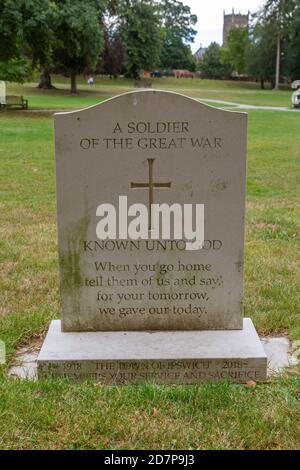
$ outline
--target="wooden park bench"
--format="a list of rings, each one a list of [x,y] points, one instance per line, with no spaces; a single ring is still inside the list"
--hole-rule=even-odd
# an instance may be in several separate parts
[[[3,106],[6,108],[21,107],[19,108],[28,110],[28,100],[23,98],[23,96],[15,96],[10,95],[6,96],[6,104]]]

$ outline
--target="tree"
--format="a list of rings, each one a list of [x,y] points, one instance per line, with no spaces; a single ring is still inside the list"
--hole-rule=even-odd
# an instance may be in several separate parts
[[[273,35],[273,30],[269,23],[265,22],[257,22],[250,30],[249,44],[248,45],[245,56],[246,60],[246,70],[249,75],[255,79],[260,81],[262,90],[264,88],[265,81],[269,81],[274,85],[275,70],[276,56],[277,38]]]
[[[169,68],[176,68],[191,69],[195,66],[189,43],[194,41],[194,37],[196,32],[193,28],[197,21],[197,16],[192,14],[190,8],[177,0],[162,0],[160,3],[160,9],[162,21],[163,45],[161,52],[160,63],[162,67]]]
[[[293,16],[291,28],[290,35],[288,43],[286,47],[286,67],[285,71],[292,80],[300,79],[300,4],[295,9]]]
[[[19,39],[20,23],[20,19],[16,8],[13,1],[1,0],[0,3],[0,29],[1,33],[0,50],[0,61],[2,63],[17,59],[20,57],[20,43]]]
[[[7,70],[7,79],[12,76],[16,80],[22,80],[29,74],[31,70],[37,66],[43,66],[49,62],[51,54],[51,47],[53,36],[50,23],[50,8],[53,3],[48,0],[2,0],[0,3],[0,28],[2,36],[0,43],[0,59],[2,63],[1,69]]]
[[[272,29],[273,33],[276,38],[276,54],[275,77],[275,82],[274,89],[277,90],[279,89],[280,74],[282,58],[284,54],[284,48],[283,46],[290,32],[294,11],[297,6],[298,0],[267,0],[259,14],[260,18],[263,23],[267,23],[270,29]]]
[[[55,6],[54,2],[49,0],[25,0],[21,11],[22,15],[22,36],[26,49],[25,54],[31,57],[33,69],[38,66],[41,70],[40,81],[38,87],[41,88],[48,89],[55,88],[51,82],[50,70],[53,46],[55,39],[53,31],[52,12]]]
[[[222,50],[219,44],[212,42],[207,49],[204,55],[202,60],[199,65],[199,67],[203,74],[209,78],[217,79],[227,77],[231,74],[232,68],[229,63],[224,63],[222,59]]]
[[[30,74],[31,70],[41,61],[45,62],[49,56],[50,46],[51,41],[50,37],[51,33],[50,31],[47,17],[49,4],[48,0],[2,0],[0,3],[0,26],[1,34],[0,49],[1,75],[8,80],[13,79],[17,81],[22,81]]]
[[[29,61],[24,58],[18,59],[12,59],[5,61],[0,61],[0,80],[19,82],[23,82],[28,79],[31,75],[32,71]]]
[[[194,70],[195,66],[195,61],[191,51],[191,47],[186,44],[179,38],[173,37],[171,41],[168,46],[165,42],[161,52],[160,61],[160,66],[164,68],[171,69],[181,69]]]
[[[119,31],[113,31],[107,30],[104,35],[104,40],[105,44],[104,51],[101,62],[103,63],[101,69],[104,73],[114,77],[115,78],[120,75],[124,67],[124,49],[121,37]]]
[[[240,74],[244,74],[246,71],[246,56],[245,54],[247,50],[249,43],[248,28],[243,27],[241,28],[234,28],[236,27],[230,29],[227,39],[226,57],[226,61],[233,66],[235,70]]]
[[[121,0],[118,13],[120,23],[119,28],[125,51],[125,65],[128,76],[135,79],[140,77],[141,69],[150,70],[158,66],[162,43],[162,39],[159,13],[157,5],[151,0]]]
[[[77,93],[76,76],[84,72],[87,69],[94,69],[104,45],[102,15],[104,11],[105,4],[104,0],[89,0],[84,2],[80,0],[57,0],[55,7],[52,12],[53,17],[53,27],[55,35],[55,47],[53,53],[53,59],[56,71],[60,72],[71,78],[71,93]]]

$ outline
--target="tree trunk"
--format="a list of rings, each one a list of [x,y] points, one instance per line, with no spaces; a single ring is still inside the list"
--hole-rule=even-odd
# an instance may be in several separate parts
[[[264,83],[264,79],[261,79],[260,81],[261,89],[264,90],[265,88]]]
[[[71,81],[71,93],[72,93],[76,94],[77,92],[76,73],[72,73],[70,77]]]
[[[43,67],[41,71],[40,80],[38,86],[38,88],[43,89],[55,89],[55,88],[52,84],[51,80],[51,76],[48,68],[47,67]]]
[[[280,35],[278,35],[277,40],[277,46],[276,65],[276,70],[275,83],[274,90],[279,90],[280,74],[280,64],[281,46]]]

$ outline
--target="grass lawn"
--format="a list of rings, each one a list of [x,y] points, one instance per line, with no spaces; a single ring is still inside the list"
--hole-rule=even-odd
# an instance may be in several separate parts
[[[148,386],[104,387],[91,384],[74,385],[65,380],[51,380],[35,382],[14,380],[7,377],[7,369],[17,348],[37,340],[45,333],[51,319],[59,317],[59,309],[52,118],[50,112],[0,112],[1,218],[0,338],[6,342],[8,363],[0,368],[0,449],[32,449],[42,448],[61,449],[133,448],[196,449],[295,449],[300,447],[299,421],[300,369],[273,379],[267,384],[251,387],[222,383],[197,386]],[[292,339],[300,338],[299,306],[300,260],[299,226],[300,218],[299,190],[300,184],[300,114],[275,111],[250,110],[249,115],[249,131],[246,256],[245,277],[245,314],[251,317],[260,333],[266,335],[286,334]],[[194,96],[257,104],[289,106],[290,92],[259,91],[256,85],[213,82],[177,80],[176,90]],[[63,108],[85,106],[133,87],[127,81],[102,80],[100,87],[90,92],[84,84],[78,97],[69,96],[64,83],[60,82],[61,91],[43,92],[35,89],[32,84],[22,86],[22,93],[35,108]],[[176,82],[169,79],[159,84],[158,88],[172,88]],[[8,93],[17,93],[21,86],[9,85]]]
[[[46,91],[38,89],[36,82],[22,85],[12,83],[7,85],[7,94],[12,95],[22,95],[28,99],[30,108],[49,108],[53,109],[58,108],[77,108],[89,106],[112,96],[129,91],[134,90],[133,81],[128,79],[120,78],[115,80],[113,79],[97,77],[94,85],[91,88],[82,77],[78,77],[78,95],[72,96],[69,91],[69,79],[59,76],[53,75],[53,83],[58,89]],[[292,90],[286,89],[275,92],[269,89],[261,90],[258,83],[207,80],[197,79],[180,79],[163,77],[161,78],[152,79],[152,87],[156,89],[170,90],[191,96],[198,99],[210,99],[254,105],[291,107],[291,98]]]

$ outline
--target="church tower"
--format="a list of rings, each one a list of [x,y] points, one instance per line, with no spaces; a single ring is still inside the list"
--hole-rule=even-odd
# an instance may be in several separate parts
[[[249,12],[245,15],[241,14],[240,11],[237,15],[234,11],[234,9],[232,9],[232,13],[230,14],[226,14],[224,9],[223,16],[224,17],[223,24],[223,47],[226,47],[228,34],[231,28],[236,27],[248,27],[249,21]]]

